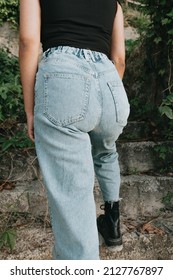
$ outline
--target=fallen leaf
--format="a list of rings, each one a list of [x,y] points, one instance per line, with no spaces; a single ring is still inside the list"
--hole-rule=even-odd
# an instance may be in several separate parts
[[[165,232],[161,229],[156,227],[149,222],[144,224],[140,227],[140,232],[143,233],[153,234],[157,234],[163,236]]]
[[[0,184],[0,191],[5,190],[3,189],[7,190],[11,190],[15,188],[15,183],[13,182],[5,181],[1,181]]]

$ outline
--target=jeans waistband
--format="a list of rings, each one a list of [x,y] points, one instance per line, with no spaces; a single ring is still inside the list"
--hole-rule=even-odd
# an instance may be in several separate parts
[[[78,58],[82,58],[86,60],[86,61],[90,61],[97,62],[101,60],[102,59],[108,59],[108,57],[103,53],[97,51],[93,51],[89,49],[85,49],[72,47],[66,46],[60,46],[56,47],[50,48],[43,53],[43,58],[47,58],[50,56],[48,55],[59,53],[67,53],[72,54],[78,57]]]

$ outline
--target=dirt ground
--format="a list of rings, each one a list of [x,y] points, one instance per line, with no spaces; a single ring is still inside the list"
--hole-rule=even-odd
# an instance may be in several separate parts
[[[173,260],[173,217],[172,212],[169,211],[162,214],[158,217],[152,218],[146,218],[142,221],[129,220],[123,216],[121,218],[121,225],[123,236],[123,249],[121,252],[113,253],[108,250],[104,245],[100,246],[100,258],[103,260],[115,260],[113,259],[122,260]],[[15,216],[13,223],[13,228],[15,228],[17,233],[16,244],[12,253],[7,247],[1,248],[0,255],[0,260],[51,260],[52,258],[51,252],[53,244],[53,237],[51,227],[48,219],[42,218],[35,218],[29,215],[19,214],[17,218]]]

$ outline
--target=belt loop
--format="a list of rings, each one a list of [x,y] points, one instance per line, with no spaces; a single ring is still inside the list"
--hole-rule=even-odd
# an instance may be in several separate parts
[[[97,62],[96,61],[93,51],[89,50],[89,53],[93,61],[93,62]]]
[[[81,49],[77,48],[75,49],[74,50],[74,54],[78,57],[80,58],[81,54]]]
[[[51,48],[47,49],[44,53],[44,56],[46,59],[51,52]]]
[[[69,47],[70,46],[63,46],[63,47],[62,51],[63,49],[65,53],[68,53]]]
[[[87,61],[89,62],[90,60],[89,54],[88,51],[89,50],[83,49],[83,53],[84,57],[86,60]]]

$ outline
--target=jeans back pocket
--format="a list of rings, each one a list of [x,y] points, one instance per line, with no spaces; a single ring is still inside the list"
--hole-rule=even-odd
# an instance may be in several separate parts
[[[53,124],[61,126],[66,126],[84,119],[88,108],[89,99],[90,81],[88,76],[76,74],[68,73],[57,72],[55,73],[46,73],[44,76],[44,114]]]
[[[128,117],[130,112],[130,108],[126,92],[123,85],[122,81],[110,81],[112,82],[108,82],[108,86],[111,92],[114,102],[115,107],[116,121],[122,125],[125,126],[127,123]]]

